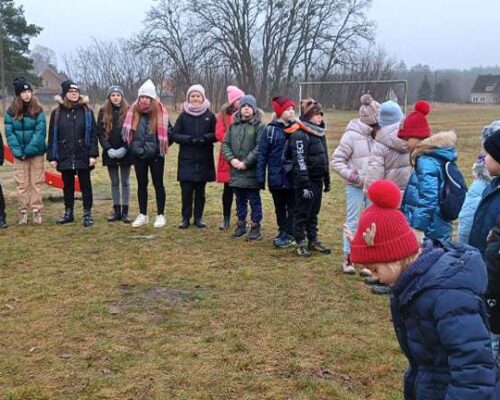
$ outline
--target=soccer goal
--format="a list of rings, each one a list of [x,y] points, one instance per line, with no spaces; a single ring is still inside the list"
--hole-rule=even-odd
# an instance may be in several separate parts
[[[366,81],[339,81],[317,82],[299,82],[299,100],[308,97],[312,97],[321,103],[325,109],[348,110],[357,110],[360,106],[360,97],[366,93],[370,93],[374,99],[380,103],[390,100],[397,102],[402,108],[405,114],[407,106],[407,92],[408,84],[406,80],[368,80]]]

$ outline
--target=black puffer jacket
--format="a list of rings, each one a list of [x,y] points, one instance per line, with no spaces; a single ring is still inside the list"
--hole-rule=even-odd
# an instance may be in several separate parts
[[[285,133],[291,134],[289,141],[289,146],[286,150],[286,157],[291,160],[293,175],[293,182],[294,188],[305,188],[309,186],[311,180],[318,181],[323,181],[326,187],[330,187],[330,177],[328,165],[328,150],[325,135],[326,125],[317,126],[301,120],[297,120],[297,122],[285,129]]]
[[[129,150],[122,159],[110,158],[108,154],[108,149],[118,149],[122,147],[126,148],[128,150],[128,144],[126,144],[122,138],[121,132],[123,123],[119,124],[119,118],[120,108],[113,106],[112,110],[113,114],[112,127],[111,135],[108,137],[104,127],[103,117],[104,113],[102,109],[99,111],[97,123],[97,132],[98,138],[103,150],[103,165],[107,166],[128,165],[132,165],[132,157]]]
[[[58,107],[52,111],[50,119],[47,158],[50,161],[58,161],[57,168],[59,171],[77,169],[89,169],[89,158],[97,158],[99,154],[94,113],[88,105],[88,98],[81,96],[78,102],[69,106],[62,100],[60,96],[56,96],[56,99],[59,103]],[[56,121],[56,116],[59,112],[59,121]]]
[[[208,109],[205,113],[198,117],[182,112],[177,119],[173,129],[173,140],[180,145],[178,160],[178,164],[177,181],[206,182],[210,182],[215,180],[215,172],[213,148],[213,144],[216,140],[215,133],[216,116]]]

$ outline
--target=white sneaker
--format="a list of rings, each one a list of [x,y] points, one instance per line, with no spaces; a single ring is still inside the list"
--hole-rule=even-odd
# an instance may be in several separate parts
[[[148,216],[143,214],[139,214],[136,218],[132,224],[132,227],[140,227],[149,223],[149,218]]]
[[[42,223],[42,216],[40,211],[38,210],[33,210],[33,223],[37,225],[43,224]]]
[[[164,215],[160,215],[162,214],[158,215],[157,215],[155,219],[154,226],[156,228],[161,228],[165,226],[166,222]]]
[[[28,222],[28,215],[27,211],[23,210],[19,212],[19,225],[26,225]]]

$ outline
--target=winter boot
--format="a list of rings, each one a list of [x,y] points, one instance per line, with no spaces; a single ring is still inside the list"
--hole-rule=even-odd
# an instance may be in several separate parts
[[[56,223],[59,224],[65,224],[74,222],[74,218],[73,209],[67,208],[66,208],[63,216],[59,219],[58,219]]]
[[[18,220],[19,225],[26,225],[28,222],[28,214],[26,210],[21,210],[19,213],[19,222]]]
[[[132,222],[129,216],[129,206],[127,205],[122,205],[121,208],[122,212],[121,213],[121,218],[122,222],[128,224]]]
[[[187,229],[189,227],[190,223],[191,222],[187,219],[184,219],[179,223],[178,228],[181,229]]]
[[[246,234],[247,232],[247,225],[246,221],[238,221],[237,224],[237,226],[232,236],[238,238],[236,237],[240,237]]]
[[[0,229],[4,229],[8,227],[6,219],[6,215],[5,212],[0,212]]]
[[[298,242],[297,245],[296,251],[298,256],[303,257],[311,257],[311,253],[308,248],[307,243],[307,242],[304,238],[304,240]]]
[[[260,223],[252,223],[250,231],[248,237],[248,241],[255,241],[261,238],[262,237],[260,227]]]
[[[113,212],[108,216],[107,221],[110,222],[120,221],[122,218],[121,206],[119,205],[113,205]]]
[[[382,295],[390,295],[391,293],[391,289],[389,286],[382,283],[380,284],[376,284],[372,285],[372,289],[371,290],[373,294]]]
[[[324,246],[320,241],[316,240],[314,241],[312,241],[309,245],[309,250],[315,251],[319,252],[323,254],[331,254],[331,249]]]
[[[206,228],[206,224],[203,219],[198,219],[194,221],[194,225],[199,228]]]
[[[84,227],[88,227],[92,226],[94,222],[91,210],[84,210],[83,217],[83,225]]]
[[[220,224],[218,229],[224,231],[229,229],[230,225],[230,216],[225,216],[223,220]]]

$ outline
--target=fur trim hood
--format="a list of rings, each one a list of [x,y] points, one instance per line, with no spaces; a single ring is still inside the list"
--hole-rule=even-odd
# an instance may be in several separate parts
[[[412,154],[412,160],[414,160],[418,157],[425,154],[430,154],[438,149],[449,148],[455,149],[456,145],[457,137],[455,131],[444,131],[435,134],[417,144]]]
[[[79,97],[79,101],[78,99],[77,105],[84,106],[88,106],[90,101],[88,96],[82,95],[80,93]],[[66,108],[70,108],[69,105],[70,103],[64,99],[59,95],[56,95],[54,98],[57,103],[62,106]]]
[[[262,123],[264,116],[264,111],[259,108],[257,108],[254,115],[251,120],[253,124]],[[235,115],[234,119],[234,123],[238,123],[245,122],[241,119],[241,115],[238,111]]]

